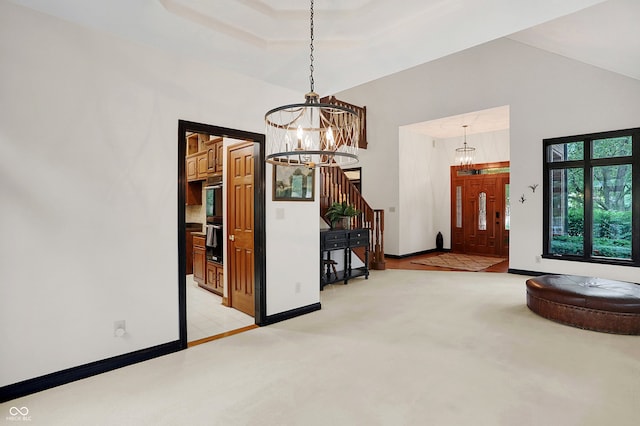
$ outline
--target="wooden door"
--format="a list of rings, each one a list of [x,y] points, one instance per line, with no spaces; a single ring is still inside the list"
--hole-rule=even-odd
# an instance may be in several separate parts
[[[227,187],[228,201],[227,221],[228,243],[228,295],[232,307],[252,316],[255,312],[255,299],[254,294],[255,284],[254,261],[254,172],[255,150],[253,142],[230,146],[227,159],[227,171],[228,183]]]
[[[452,166],[451,173],[451,225],[452,251],[460,253],[475,254],[495,256],[508,256],[509,224],[509,202],[508,198],[509,182],[509,172],[490,174],[459,174],[456,168]],[[480,169],[508,168],[508,162],[482,165],[475,165]]]
[[[465,179],[463,205],[463,226],[465,253],[472,253],[490,255],[500,255],[501,251],[499,246],[500,239],[496,232],[500,230],[495,224],[494,217],[499,214],[500,210],[497,204],[499,199],[496,177],[478,177]]]

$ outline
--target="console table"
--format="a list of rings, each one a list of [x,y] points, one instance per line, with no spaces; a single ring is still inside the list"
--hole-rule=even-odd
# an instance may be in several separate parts
[[[368,280],[369,272],[369,230],[365,228],[349,230],[344,229],[334,230],[324,230],[320,232],[320,268],[321,274],[320,287],[321,291],[325,285],[341,281],[347,284],[349,279],[361,276]],[[365,253],[364,266],[356,268],[352,268],[352,249],[363,246]],[[343,252],[345,269],[342,271],[335,271],[335,263],[331,259],[330,252],[340,250]]]

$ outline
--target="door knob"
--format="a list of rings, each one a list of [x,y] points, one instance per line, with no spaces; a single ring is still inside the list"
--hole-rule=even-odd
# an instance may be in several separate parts
[[[229,234],[229,240],[231,241],[235,241],[235,235],[231,234],[230,236]]]

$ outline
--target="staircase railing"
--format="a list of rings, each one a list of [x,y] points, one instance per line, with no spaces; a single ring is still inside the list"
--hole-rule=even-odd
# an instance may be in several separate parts
[[[352,228],[368,228],[370,232],[370,263],[369,267],[372,269],[383,270],[386,268],[384,257],[384,210],[374,209],[367,203],[358,190],[349,179],[340,167],[320,167],[321,192],[320,197],[321,216],[323,217],[330,205],[335,202],[346,202],[353,205],[361,213],[351,219],[351,224]]]
[[[359,119],[359,132],[358,147],[361,149],[367,149],[367,139],[366,106],[362,107],[337,99],[335,96],[326,96],[319,101],[322,103],[326,103],[346,107],[350,109],[355,112]]]

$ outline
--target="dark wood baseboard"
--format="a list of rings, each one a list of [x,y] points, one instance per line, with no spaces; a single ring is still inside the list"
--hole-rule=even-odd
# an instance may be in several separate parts
[[[321,305],[320,302],[306,306],[294,309],[276,314],[272,315],[267,315],[264,320],[257,325],[263,326],[272,324],[293,318],[299,316],[307,314],[321,309]]]
[[[183,349],[179,340],[121,355],[63,370],[13,384],[1,387],[0,390],[0,402],[4,402],[38,392],[49,389],[106,372],[161,356],[176,352]]]
[[[513,274],[521,275],[536,276],[546,275],[550,273],[545,272],[533,271],[517,269],[509,268],[507,272]]]
[[[402,259],[410,257],[439,252],[446,253],[444,252],[449,252],[452,250],[448,249],[444,249],[440,250],[436,249],[428,249],[430,250],[426,250],[408,254],[401,255],[397,255],[385,254],[385,258],[396,259]]]

